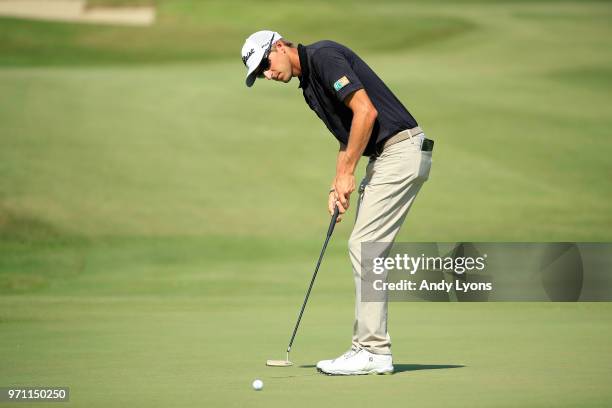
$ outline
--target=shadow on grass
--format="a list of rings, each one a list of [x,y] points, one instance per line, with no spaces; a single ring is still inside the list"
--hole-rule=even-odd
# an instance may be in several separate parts
[[[411,371],[443,369],[459,368],[466,367],[463,365],[431,365],[425,364],[427,365],[415,364],[394,364],[394,374]]]
[[[455,368],[459,368],[466,367],[463,365],[432,365],[424,364],[426,365],[418,364],[394,364],[394,374],[397,374],[405,372],[423,370],[448,369]],[[300,368],[315,368],[315,365],[301,365]]]

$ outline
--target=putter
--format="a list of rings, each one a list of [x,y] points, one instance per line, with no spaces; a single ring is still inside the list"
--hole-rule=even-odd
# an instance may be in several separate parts
[[[319,269],[325,251],[334,229],[339,213],[338,207],[336,206],[333,213],[327,233],[327,235],[322,249],[313,275],[300,311],[286,352],[286,360],[267,360],[266,365],[269,366],[286,367],[294,364],[289,359],[289,354],[299,326],[302,317]]]

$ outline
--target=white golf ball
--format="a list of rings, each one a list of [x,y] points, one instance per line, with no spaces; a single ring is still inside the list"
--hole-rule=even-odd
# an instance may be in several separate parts
[[[263,382],[261,380],[257,379],[253,381],[252,385],[253,389],[257,391],[262,390],[263,386]]]

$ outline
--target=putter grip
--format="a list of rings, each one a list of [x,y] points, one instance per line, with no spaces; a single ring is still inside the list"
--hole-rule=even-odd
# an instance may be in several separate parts
[[[339,213],[339,208],[336,206],[334,210],[330,224],[328,230],[327,235],[328,237],[332,235],[334,228],[336,224]]]

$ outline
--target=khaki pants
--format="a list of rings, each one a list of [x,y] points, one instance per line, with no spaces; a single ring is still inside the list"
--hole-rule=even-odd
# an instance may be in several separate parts
[[[360,186],[355,225],[349,240],[349,251],[353,269],[356,293],[355,306],[355,318],[352,342],[356,346],[362,347],[373,353],[380,354],[391,354],[391,341],[387,329],[387,302],[361,302],[362,269],[361,264],[361,242],[387,242],[388,245],[379,256],[385,256],[389,250],[420,188],[428,178],[431,166],[431,152],[421,152],[421,144],[425,135],[421,133],[410,138],[387,147],[379,157],[370,159],[365,176]]]

